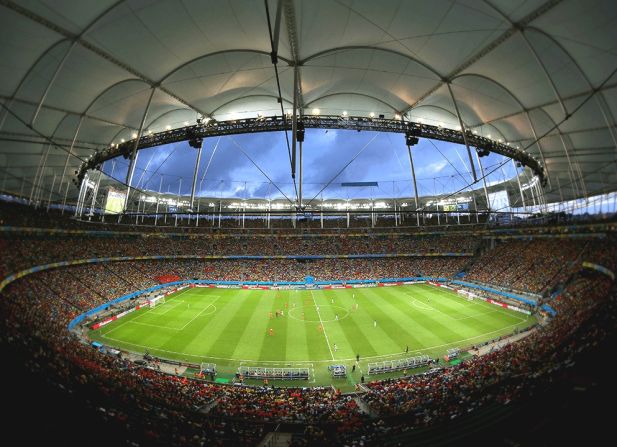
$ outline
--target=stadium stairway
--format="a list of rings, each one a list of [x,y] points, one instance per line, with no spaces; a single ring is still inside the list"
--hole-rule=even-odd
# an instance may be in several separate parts
[[[368,415],[373,417],[377,417],[377,414],[371,410],[367,404],[362,399],[358,397],[354,397],[354,400],[358,406],[359,409],[364,413]]]
[[[272,432],[268,432],[265,436],[263,440],[256,447],[288,447],[292,439],[293,433]]]

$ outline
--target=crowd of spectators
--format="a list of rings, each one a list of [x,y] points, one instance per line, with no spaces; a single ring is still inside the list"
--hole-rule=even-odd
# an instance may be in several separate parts
[[[588,252],[587,248],[592,239],[535,238],[527,240],[506,240],[496,245],[495,249],[486,251],[477,259],[467,273],[466,278],[487,284],[497,285],[512,290],[540,294],[547,292],[557,277],[569,274],[573,265],[581,261],[581,256]]]
[[[507,403],[543,383],[578,352],[604,335],[592,322],[604,306],[614,306],[615,286],[605,275],[580,271],[584,259],[617,270],[614,236],[601,239],[536,239],[529,241],[506,240],[476,259],[469,271],[470,279],[540,292],[559,287],[559,293],[547,301],[558,313],[527,337],[453,367],[410,377],[368,383],[359,395],[344,395],[331,388],[283,389],[268,387],[227,386],[188,379],[141,367],[120,356],[105,355],[84,344],[66,329],[68,324],[76,315],[118,296],[156,284],[160,274],[175,274],[182,278],[250,280],[300,280],[309,275],[321,279],[359,279],[427,274],[451,277],[470,263],[470,258],[422,257],[374,259],[270,260],[260,261],[179,259],[155,261],[129,261],[58,268],[32,274],[9,284],[0,298],[0,342],[28,354],[27,367],[64,390],[85,397],[107,423],[123,428],[128,439],[138,439],[146,445],[185,445],[196,446],[225,444],[256,445],[273,424],[281,420],[307,427],[300,444],[314,445],[375,443],[381,438],[456,417],[490,402]],[[268,245],[277,244],[284,238],[234,238],[209,240],[105,237],[80,239],[14,238],[0,239],[3,254],[2,277],[24,268],[49,262],[105,256],[130,256],[171,254],[232,253],[235,249],[274,252]],[[312,245],[313,238],[295,239],[280,243],[284,250],[335,253],[366,249],[374,239],[369,236],[357,239],[323,239]],[[444,238],[430,238],[429,245],[462,250],[475,245],[471,238]],[[379,242],[387,253],[398,249],[398,238],[385,238]]]

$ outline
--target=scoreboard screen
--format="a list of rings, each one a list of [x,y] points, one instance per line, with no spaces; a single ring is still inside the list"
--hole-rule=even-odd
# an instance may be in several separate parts
[[[117,214],[123,211],[124,202],[126,195],[126,193],[110,188],[108,192],[105,204],[105,213],[112,214]]]

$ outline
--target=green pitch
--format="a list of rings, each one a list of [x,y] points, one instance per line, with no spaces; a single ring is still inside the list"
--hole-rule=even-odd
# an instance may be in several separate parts
[[[452,291],[425,284],[393,287],[319,290],[264,290],[189,288],[167,297],[165,303],[152,308],[141,309],[90,333],[91,339],[113,347],[138,353],[148,352],[159,357],[195,363],[207,362],[216,363],[220,378],[232,378],[239,366],[286,367],[310,367],[310,381],[275,382],[279,385],[312,386],[333,384],[343,390],[353,389],[363,373],[367,381],[385,378],[389,375],[367,376],[367,363],[426,354],[434,358],[443,356],[450,347],[464,348],[534,324],[536,318],[477,300],[468,301]],[[344,379],[331,379],[327,366],[333,364],[345,364],[350,372],[358,353],[361,358],[355,372]],[[282,311],[284,316],[276,316],[276,311]]]

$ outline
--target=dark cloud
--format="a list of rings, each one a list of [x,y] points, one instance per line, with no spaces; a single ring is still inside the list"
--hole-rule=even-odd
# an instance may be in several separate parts
[[[402,134],[394,134],[337,130],[307,129],[304,146],[304,196],[307,201],[317,194],[328,182],[333,181],[323,192],[324,197],[338,198],[408,196],[413,194],[408,154]],[[275,198],[283,196],[274,185],[278,186],[289,198],[296,198],[290,172],[290,163],[284,132],[268,132],[211,138],[205,140],[198,176],[198,194],[204,196],[250,198]],[[437,194],[453,191],[466,186],[470,179],[467,153],[463,146],[444,142],[423,140],[413,148],[413,153],[420,194]],[[161,174],[163,178],[163,191],[177,192],[182,178],[182,194],[190,194],[192,180],[197,151],[184,141],[140,152],[133,184],[141,180],[142,187],[158,191]],[[512,165],[508,163],[487,178],[491,182],[501,181],[515,174]],[[343,188],[341,182],[379,181],[377,188]],[[117,159],[114,171],[115,178],[125,178],[128,166],[127,160]],[[487,172],[502,161],[502,157],[493,154],[481,160]],[[334,176],[365,146],[364,150],[338,177]],[[241,151],[245,151],[273,182],[269,181]],[[218,147],[205,177],[204,173],[217,142]],[[105,171],[111,173],[111,162],[105,165]]]

